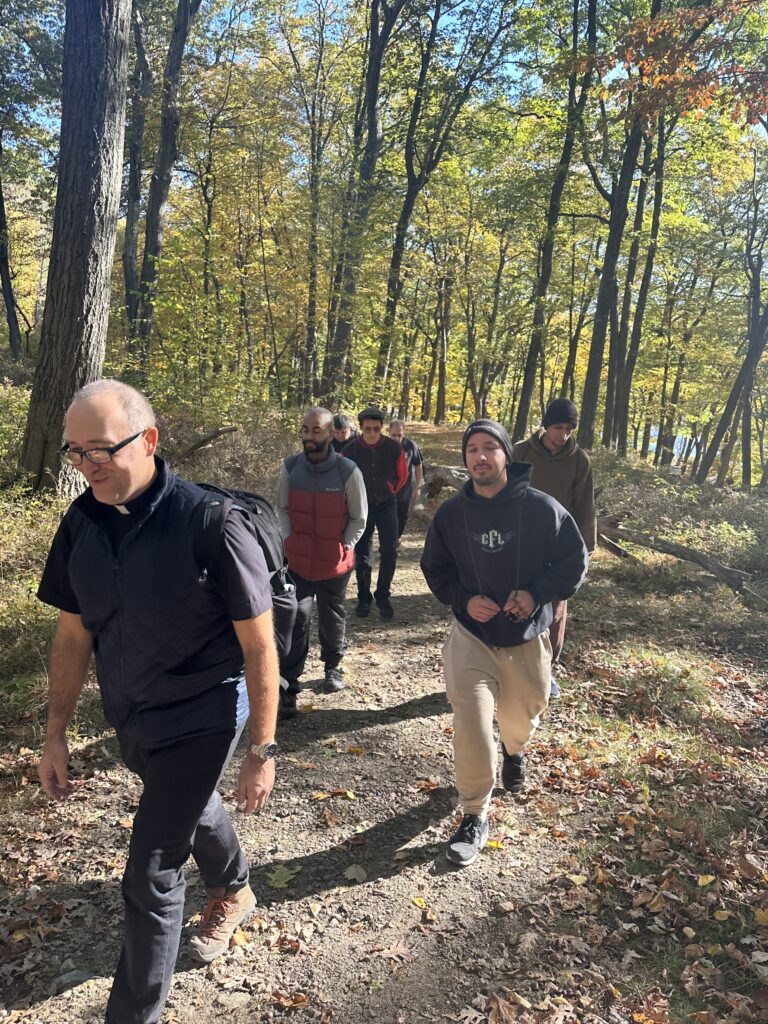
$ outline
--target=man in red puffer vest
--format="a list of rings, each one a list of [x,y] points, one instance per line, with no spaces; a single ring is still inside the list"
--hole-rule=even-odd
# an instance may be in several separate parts
[[[344,604],[347,586],[355,561],[355,545],[365,529],[367,514],[366,490],[362,475],[354,463],[341,456],[331,448],[333,416],[328,409],[313,407],[304,415],[301,428],[302,452],[289,457],[283,462],[278,487],[276,507],[291,576],[295,582],[298,611],[289,648],[281,660],[281,718],[289,718],[296,714],[296,699],[309,648],[310,621],[313,601],[317,600],[318,628],[325,675],[319,691],[329,693],[341,690],[344,686],[340,665],[346,649],[346,614]]]

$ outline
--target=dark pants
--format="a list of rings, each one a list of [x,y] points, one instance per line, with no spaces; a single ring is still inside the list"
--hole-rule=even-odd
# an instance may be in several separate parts
[[[391,585],[395,570],[397,555],[397,504],[394,500],[386,504],[369,507],[366,529],[355,547],[355,567],[359,602],[370,604],[375,599],[389,598]],[[378,532],[380,555],[379,572],[375,594],[371,594],[373,533],[375,528]]]
[[[549,636],[552,647],[552,661],[553,665],[558,662],[562,651],[564,641],[567,618],[567,600],[561,600],[555,599],[552,601],[553,619],[549,629]]]
[[[184,916],[185,881],[183,867],[191,853],[199,867],[205,886],[222,893],[239,889],[248,884],[248,866],[231,823],[216,788],[240,737],[242,726],[226,732],[183,741],[161,748],[146,748],[120,737],[125,764],[143,780],[144,788],[134,820],[128,860],[122,884],[125,912],[123,945],[107,1007],[106,1024],[157,1024],[168,993],[179,946]]]
[[[281,658],[280,675],[289,682],[288,692],[299,692],[298,680],[303,673],[310,643],[310,628],[313,600],[317,601],[318,628],[321,656],[326,669],[339,667],[346,650],[346,613],[344,604],[347,587],[351,574],[351,569],[342,576],[326,580],[310,581],[292,573],[296,588],[297,612],[289,651]]]
[[[400,538],[404,532],[409,513],[410,505],[410,501],[397,501],[397,524],[398,528],[397,537]]]
[[[297,614],[297,596],[294,582],[290,582],[282,594],[273,594],[273,617],[274,633],[277,652],[280,658],[284,657],[290,648],[292,640],[292,636]]]

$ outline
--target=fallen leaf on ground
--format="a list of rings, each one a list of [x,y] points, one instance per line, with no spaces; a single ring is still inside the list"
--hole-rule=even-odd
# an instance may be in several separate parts
[[[368,877],[367,873],[361,865],[357,864],[352,864],[344,871],[344,876],[350,880],[362,883],[366,881]]]
[[[277,864],[267,875],[267,880],[270,886],[281,889],[286,888],[291,881],[301,870],[301,866],[290,867],[285,864]]]

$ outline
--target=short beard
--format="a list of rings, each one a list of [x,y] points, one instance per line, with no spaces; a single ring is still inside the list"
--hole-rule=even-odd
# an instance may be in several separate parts
[[[329,441],[319,442],[311,440],[302,440],[303,449],[306,454],[320,454],[326,451],[329,445]]]
[[[502,477],[505,470],[502,470],[491,477],[484,477],[478,480],[475,476],[472,476],[473,484],[476,487],[491,487],[497,484]]]

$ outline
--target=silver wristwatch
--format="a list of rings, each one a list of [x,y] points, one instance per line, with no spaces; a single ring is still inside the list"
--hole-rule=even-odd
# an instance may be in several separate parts
[[[273,741],[266,743],[259,744],[251,743],[248,749],[248,753],[253,755],[264,761],[274,758],[278,751],[278,744]]]

